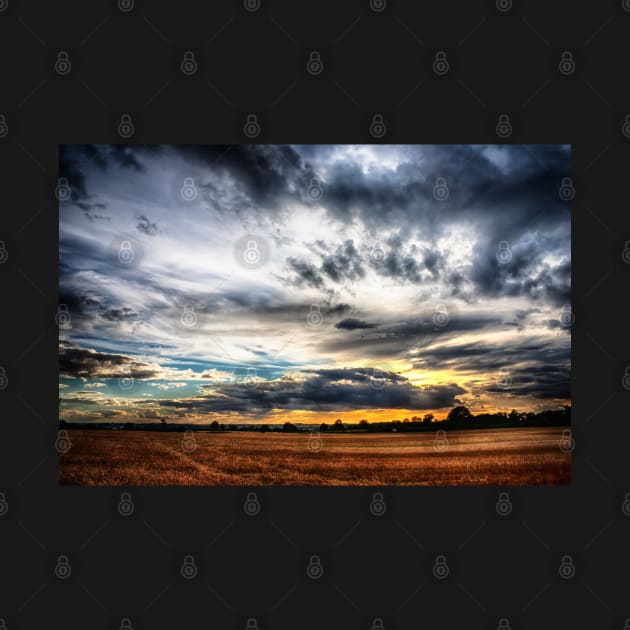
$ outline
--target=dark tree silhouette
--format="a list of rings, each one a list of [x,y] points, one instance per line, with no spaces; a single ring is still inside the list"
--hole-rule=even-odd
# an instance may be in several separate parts
[[[471,413],[468,408],[462,405],[452,408],[447,417],[447,420],[454,423],[463,423],[472,419],[473,417]]]
[[[556,409],[545,409],[537,412],[512,410],[508,413],[501,411],[491,413],[483,412],[473,415],[464,405],[459,405],[450,410],[443,425],[430,412],[422,417],[412,416],[411,421],[396,419],[370,422],[364,419],[356,423],[345,424],[338,418],[333,424],[321,423],[319,431],[351,432],[355,431],[380,432],[432,432],[443,428],[472,429],[547,426],[571,426],[571,405],[564,405]],[[189,424],[174,422],[167,423],[165,419],[157,417],[158,423],[153,419],[149,422],[69,422],[59,419],[59,428],[146,430],[144,431],[182,431],[186,430],[235,431],[270,431],[303,432],[312,428],[299,427],[291,423],[266,425],[244,424],[220,424],[215,421],[208,424]]]
[[[512,409],[508,416],[508,420],[513,423],[515,423],[520,422],[522,418],[522,414],[518,412],[514,409]]]

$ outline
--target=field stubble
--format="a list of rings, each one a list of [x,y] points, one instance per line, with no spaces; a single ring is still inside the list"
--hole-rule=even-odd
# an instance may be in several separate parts
[[[448,431],[445,443],[436,441],[437,433],[320,434],[315,441],[306,434],[235,432],[216,433],[194,432],[194,449],[182,447],[183,433],[152,431],[70,430],[71,449],[60,457],[60,480],[61,484],[114,486],[189,485],[211,486],[302,485],[554,485],[570,483],[571,455],[560,448],[562,428],[517,428],[513,429]]]

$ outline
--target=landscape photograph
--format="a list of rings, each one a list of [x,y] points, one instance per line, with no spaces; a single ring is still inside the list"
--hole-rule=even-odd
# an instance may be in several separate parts
[[[59,296],[55,319],[59,332],[59,483],[66,485],[117,486],[226,486],[565,485],[571,483],[571,204],[573,197],[570,145],[242,145],[61,145],[56,195],[59,201]]]

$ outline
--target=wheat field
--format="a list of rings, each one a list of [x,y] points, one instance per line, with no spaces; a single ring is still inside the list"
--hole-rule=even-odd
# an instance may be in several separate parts
[[[60,482],[64,484],[117,486],[190,485],[213,486],[294,485],[515,485],[566,484],[570,482],[571,455],[560,448],[562,428],[517,428],[513,429],[448,431],[444,436],[435,433],[361,434],[338,433],[298,434],[239,432],[196,432],[187,436],[179,432],[84,430],[70,430],[71,449],[60,457]]]

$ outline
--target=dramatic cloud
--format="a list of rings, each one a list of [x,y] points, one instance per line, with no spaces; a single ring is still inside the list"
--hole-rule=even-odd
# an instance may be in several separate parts
[[[138,223],[136,227],[139,231],[149,236],[155,236],[158,232],[158,228],[156,223],[152,223],[146,216],[142,215],[138,217]]]
[[[59,351],[59,362],[60,376],[70,378],[123,378],[146,379],[159,376],[160,372],[159,366],[146,363],[121,354],[110,354],[68,345],[61,343]]]
[[[353,318],[347,318],[334,325],[337,329],[347,330],[368,329],[377,327],[377,324],[370,323],[359,319]]]
[[[442,416],[459,400],[474,409],[531,409],[562,404],[570,398],[571,206],[560,192],[571,172],[569,147],[558,145],[446,145],[442,146],[330,145],[151,146],[67,145],[60,149],[60,174],[70,192],[60,196],[59,301],[65,310],[60,322],[60,372],[63,391],[62,414],[77,419],[83,401],[92,417],[163,417],[201,422],[205,414],[224,414],[231,419],[273,417],[275,421],[331,411],[381,410],[385,419],[400,410],[430,410]],[[110,382],[126,377],[136,383],[128,392]]]
[[[352,240],[346,240],[343,244],[336,248],[335,252],[324,256],[321,268],[323,273],[335,282],[339,282],[345,279],[355,280],[365,276],[365,271],[363,267],[361,257],[356,249]]]
[[[425,387],[415,387],[404,378],[392,373],[376,371],[369,369],[322,370],[311,374],[306,373],[307,379],[300,376],[284,377],[274,381],[241,383],[214,388],[195,398],[161,402],[164,407],[172,406],[197,413],[235,412],[257,414],[277,410],[345,411],[357,409],[414,409],[421,410],[441,408],[454,405],[458,394],[465,393],[462,388],[454,384]]]
[[[324,286],[324,282],[318,269],[314,265],[298,260],[292,256],[287,259],[288,266],[295,272],[296,276],[293,281],[295,285],[300,287],[306,285],[316,289]]]

